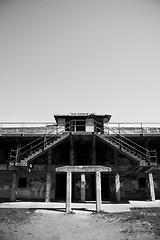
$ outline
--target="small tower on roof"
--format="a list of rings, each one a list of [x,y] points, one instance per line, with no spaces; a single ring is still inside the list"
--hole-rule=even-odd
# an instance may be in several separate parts
[[[111,115],[106,114],[102,115],[98,115],[93,113],[71,113],[67,115],[54,115],[59,131],[59,133],[62,131],[82,132],[103,132],[105,127],[106,127],[111,117]]]

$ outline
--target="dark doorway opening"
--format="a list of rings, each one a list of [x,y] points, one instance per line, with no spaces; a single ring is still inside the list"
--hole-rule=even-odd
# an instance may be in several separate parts
[[[91,174],[91,200],[94,201],[96,200],[96,187],[95,174]]]
[[[63,174],[56,174],[56,189],[55,196],[56,200],[58,200],[65,201],[66,199],[66,174],[64,173],[65,174],[61,173]]]
[[[101,176],[101,189],[102,197],[102,201],[109,201],[110,199],[110,188],[109,179],[109,175],[102,173]]]

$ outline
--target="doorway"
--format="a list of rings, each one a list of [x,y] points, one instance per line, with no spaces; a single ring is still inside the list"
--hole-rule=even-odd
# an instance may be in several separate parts
[[[55,198],[56,200],[65,201],[66,199],[66,174],[64,173],[60,174],[56,174],[56,185]]]
[[[102,201],[109,201],[110,199],[110,188],[109,179],[109,175],[107,174],[102,173],[101,176],[101,187]]]

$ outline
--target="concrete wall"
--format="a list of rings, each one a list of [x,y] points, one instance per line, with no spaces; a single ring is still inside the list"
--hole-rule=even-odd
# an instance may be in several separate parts
[[[46,174],[48,173],[42,172],[36,172],[32,173],[17,173],[17,184],[16,199],[24,199],[24,200],[28,199],[41,200],[41,201],[45,200],[46,188]],[[133,176],[127,177],[128,176],[120,177],[120,191],[122,200],[149,200],[150,196],[149,187],[148,174],[141,174]],[[10,199],[13,173],[11,172],[0,171],[0,199]],[[74,176],[73,186],[74,196],[74,200],[80,201],[80,175],[78,174]],[[91,175],[86,175],[86,200],[90,200],[92,198],[93,184],[91,184]],[[160,173],[153,174],[154,178],[154,183],[156,199],[160,199]],[[110,201],[115,200],[115,187],[114,176],[110,175],[109,179],[110,191]],[[55,200],[55,195],[56,179],[54,171],[51,175],[51,200]],[[146,179],[146,186],[140,186],[139,178]],[[60,185],[56,187],[61,187]]]
[[[12,178],[12,173],[2,172],[0,172],[0,177],[1,175],[0,180],[0,198],[6,199],[10,199],[11,194]]]
[[[17,184],[16,195],[16,199],[40,199],[45,200],[46,188],[46,173],[40,173],[36,172],[38,173],[18,173],[17,176]],[[10,199],[11,193],[12,179],[13,175],[12,172],[8,173],[4,172],[1,172],[0,185],[0,198],[5,199]],[[54,174],[56,173],[52,173],[51,176],[51,199],[55,199],[55,179]]]

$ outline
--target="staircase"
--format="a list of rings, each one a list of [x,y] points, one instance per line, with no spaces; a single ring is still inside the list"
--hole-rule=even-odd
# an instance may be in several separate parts
[[[45,153],[50,149],[56,146],[62,142],[67,138],[69,137],[69,132],[64,132],[66,131],[62,130],[57,132],[59,133],[57,134],[51,132],[35,140],[21,148],[16,151],[13,151],[12,149],[11,159],[12,159],[9,163],[9,165],[20,166],[24,167],[29,165],[34,159],[40,156]]]
[[[122,135],[118,133],[111,130],[110,131],[101,124],[95,121],[94,132],[95,136],[105,143],[138,164],[140,166],[157,166],[157,162],[156,151],[151,151],[141,146]],[[62,142],[67,138],[68,138],[73,129],[69,126],[72,124],[72,120],[68,123],[66,123],[66,127],[67,131],[63,129],[61,131],[61,127],[57,127],[57,135],[55,132],[51,132],[41,137],[19,149],[16,151],[12,151],[11,158],[9,165],[22,166],[28,166],[33,160],[46,152],[50,149],[56,146]],[[93,134],[92,132],[87,134]]]
[[[127,138],[119,134],[116,134],[116,136],[105,134],[101,134],[95,133],[96,137],[100,139],[113,148],[127,157],[133,161],[139,164],[139,166],[156,166],[157,164],[157,162],[156,151],[149,151],[148,149],[144,148]]]

